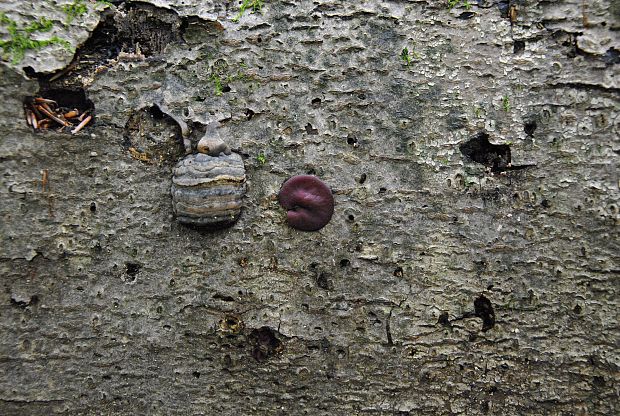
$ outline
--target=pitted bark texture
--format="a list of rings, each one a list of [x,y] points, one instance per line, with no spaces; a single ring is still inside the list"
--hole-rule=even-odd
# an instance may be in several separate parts
[[[0,64],[0,203],[0,330],[0,414],[409,415],[610,415],[618,412],[618,364],[619,181],[617,168],[620,130],[618,80],[620,9],[614,1],[473,1],[449,9],[446,1],[267,1],[260,13],[246,12],[235,22],[240,2],[186,0],[133,2],[104,9],[87,0],[88,12],[62,27],[62,0],[31,8],[30,2],[10,0],[0,7],[10,18],[24,24],[47,15],[77,48],[75,65],[52,82],[49,77],[69,64],[62,54],[49,61],[55,46],[27,53],[23,62]],[[220,122],[219,136],[244,159],[248,181],[243,213],[233,227],[211,233],[185,227],[174,220],[170,195],[172,158],[192,150],[211,122]],[[32,131],[23,119],[22,99],[47,89],[70,89],[83,88],[95,107],[94,123],[75,136],[55,131]],[[276,197],[283,181],[297,174],[315,174],[333,189],[336,208],[331,222],[317,233],[291,230]],[[161,27],[171,31],[164,43]]]

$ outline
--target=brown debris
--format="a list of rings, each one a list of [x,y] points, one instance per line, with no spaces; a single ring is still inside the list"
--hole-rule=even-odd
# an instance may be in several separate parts
[[[71,128],[71,133],[76,134],[89,124],[92,120],[93,116],[89,115],[89,111],[80,112],[80,110],[73,108],[60,107],[56,101],[42,97],[34,97],[24,105],[26,120],[28,124],[36,130],[45,130],[58,127],[57,131],[62,132],[66,128]]]
[[[91,121],[92,117],[90,115],[84,119],[75,129],[71,130],[71,133],[74,134],[78,133],[81,129],[82,129]]]

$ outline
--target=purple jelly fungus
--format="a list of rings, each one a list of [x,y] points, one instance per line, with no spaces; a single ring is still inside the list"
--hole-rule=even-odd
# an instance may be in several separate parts
[[[279,203],[287,210],[287,221],[290,226],[296,229],[304,231],[315,231],[320,229],[326,225],[330,220],[333,214],[334,208],[334,200],[330,188],[324,183],[316,177],[311,175],[299,175],[288,179],[282,186],[278,196]]]

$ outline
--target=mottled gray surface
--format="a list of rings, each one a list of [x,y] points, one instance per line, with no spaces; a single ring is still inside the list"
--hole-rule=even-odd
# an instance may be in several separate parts
[[[32,132],[23,119],[22,100],[39,89],[36,79],[26,79],[23,70],[50,73],[69,64],[72,58],[55,45],[27,55],[20,64],[0,63],[0,236],[0,415],[28,414],[417,415],[610,415],[619,411],[619,176],[620,132],[618,70],[620,7],[614,0],[512,1],[482,1],[448,10],[445,1],[266,1],[262,14],[246,14],[235,24],[238,2],[177,0],[142,3],[125,17],[112,15],[126,40],[118,57],[106,62],[104,40],[82,55],[82,61],[55,86],[83,87],[97,110],[94,124],[76,136],[55,132]],[[244,213],[232,228],[210,234],[186,228],[174,221],[170,197],[171,167],[184,152],[183,131],[194,144],[213,120],[222,123],[220,134],[244,158],[249,182]],[[290,230],[275,195],[289,175],[314,173],[334,189],[336,208],[332,221],[317,233]],[[77,46],[86,42],[101,15],[89,1],[89,13],[64,27],[62,3],[7,0],[0,8],[20,23],[43,13],[56,19],[54,31]],[[459,147],[486,128],[491,143],[510,146],[511,163],[498,169],[466,158]],[[413,60],[408,67],[399,56],[406,46]]]

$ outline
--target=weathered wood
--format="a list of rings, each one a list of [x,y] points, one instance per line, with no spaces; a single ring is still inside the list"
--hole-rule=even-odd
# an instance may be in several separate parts
[[[471,1],[471,10],[442,1],[266,1],[261,13],[246,12],[236,23],[237,2],[186,0],[142,2],[102,12],[93,2],[67,26],[60,4],[11,0],[0,3],[0,12],[24,25],[45,15],[54,21],[54,31],[35,34],[44,39],[56,33],[78,47],[76,63],[58,44],[25,53],[23,61],[0,63],[0,239],[0,414],[292,414],[326,415],[383,414],[609,415],[618,412],[618,367],[619,177],[620,129],[618,83],[620,7],[613,1]],[[172,167],[215,121],[221,122],[220,135],[244,160],[248,178],[244,212],[234,227],[211,233],[184,227],[173,219],[170,191]],[[318,176],[334,191],[335,212],[331,222],[317,233],[291,230],[275,196],[287,177],[308,173]],[[33,131],[24,118],[23,100],[53,90],[80,86],[94,105],[94,120],[78,134]],[[44,79],[71,64],[75,67],[50,83]],[[48,74],[39,84],[33,73]]]

